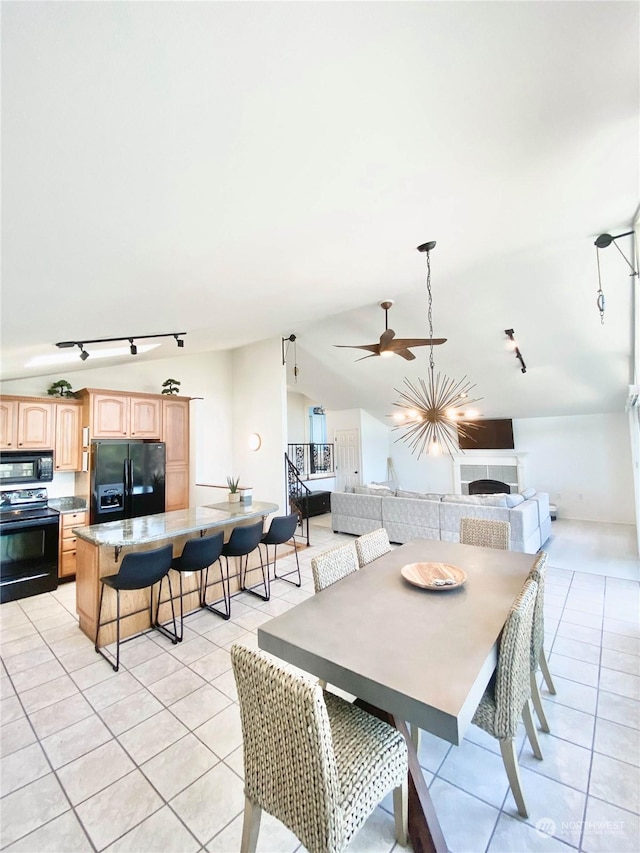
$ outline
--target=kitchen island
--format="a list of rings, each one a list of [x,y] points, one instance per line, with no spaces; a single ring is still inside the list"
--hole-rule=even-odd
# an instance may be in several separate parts
[[[94,641],[96,634],[101,577],[117,573],[121,560],[127,553],[152,550],[172,543],[174,556],[180,555],[186,541],[194,535],[207,535],[222,531],[227,541],[234,527],[253,523],[277,511],[278,505],[271,503],[255,501],[250,504],[230,503],[226,502],[77,528],[73,531],[77,537],[76,603],[81,630]],[[122,614],[138,610],[143,611],[122,619],[120,635],[124,638],[150,627],[149,590],[131,590],[122,593]],[[199,607],[199,573],[183,575],[185,613]],[[115,596],[105,595],[103,606],[103,621],[115,618]],[[115,625],[110,625],[100,630],[101,645],[107,645],[115,639]],[[208,596],[211,601],[223,597],[220,582],[212,585]],[[163,604],[160,610],[160,621],[166,621],[171,618],[170,604]],[[233,572],[231,578],[231,594],[239,590],[239,578],[237,572]],[[250,566],[260,563],[256,553]],[[216,565],[212,575],[219,577]],[[212,615],[212,629],[216,618]]]

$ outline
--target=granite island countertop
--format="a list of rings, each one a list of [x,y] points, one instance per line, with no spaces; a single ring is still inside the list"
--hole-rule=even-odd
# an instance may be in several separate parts
[[[107,546],[122,546],[144,544],[149,542],[163,540],[202,530],[220,528],[242,519],[257,519],[275,512],[280,508],[274,503],[255,501],[249,505],[222,503],[133,518],[76,528],[72,528],[76,536],[98,547]]]
[[[88,504],[85,498],[73,496],[68,497],[52,498],[48,499],[48,506],[62,514],[66,513],[88,511]]]

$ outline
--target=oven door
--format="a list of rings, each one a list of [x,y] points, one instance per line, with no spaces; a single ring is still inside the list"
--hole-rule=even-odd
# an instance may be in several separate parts
[[[1,522],[0,528],[0,602],[15,600],[53,590],[57,588],[59,527],[57,517]]]

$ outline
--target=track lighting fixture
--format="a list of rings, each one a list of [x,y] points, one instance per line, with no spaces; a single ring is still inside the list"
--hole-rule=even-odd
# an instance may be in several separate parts
[[[520,361],[521,367],[521,372],[526,374],[526,365],[524,361],[523,357],[517,345],[514,335],[514,329],[506,329],[505,333],[508,337],[510,341],[510,347],[514,352],[516,358]]]
[[[55,346],[62,349],[66,348],[79,347],[80,351],[80,357],[84,362],[91,354],[84,349],[85,344],[93,344],[110,343],[128,341],[131,355],[137,355],[138,349],[134,341],[143,339],[173,337],[176,341],[178,347],[183,349],[184,345],[183,337],[188,333],[184,332],[178,333],[167,333],[148,335],[141,335],[122,337],[97,339],[81,341],[76,340],[60,342],[56,343]]]
[[[634,231],[630,231],[615,236],[605,233],[599,235],[594,242],[596,249],[598,278],[597,303],[597,307],[600,314],[601,324],[604,324],[605,304],[605,297],[602,288],[600,265],[599,250],[606,248],[612,243],[623,258],[631,270],[630,276],[638,276],[638,272],[617,244],[615,241],[621,238],[633,235]]]

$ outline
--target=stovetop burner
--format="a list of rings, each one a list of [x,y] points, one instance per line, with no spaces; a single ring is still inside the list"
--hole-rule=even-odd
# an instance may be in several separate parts
[[[27,520],[39,518],[46,518],[59,515],[56,511],[48,508],[48,494],[46,488],[40,487],[33,489],[26,489],[0,492],[0,522]]]

